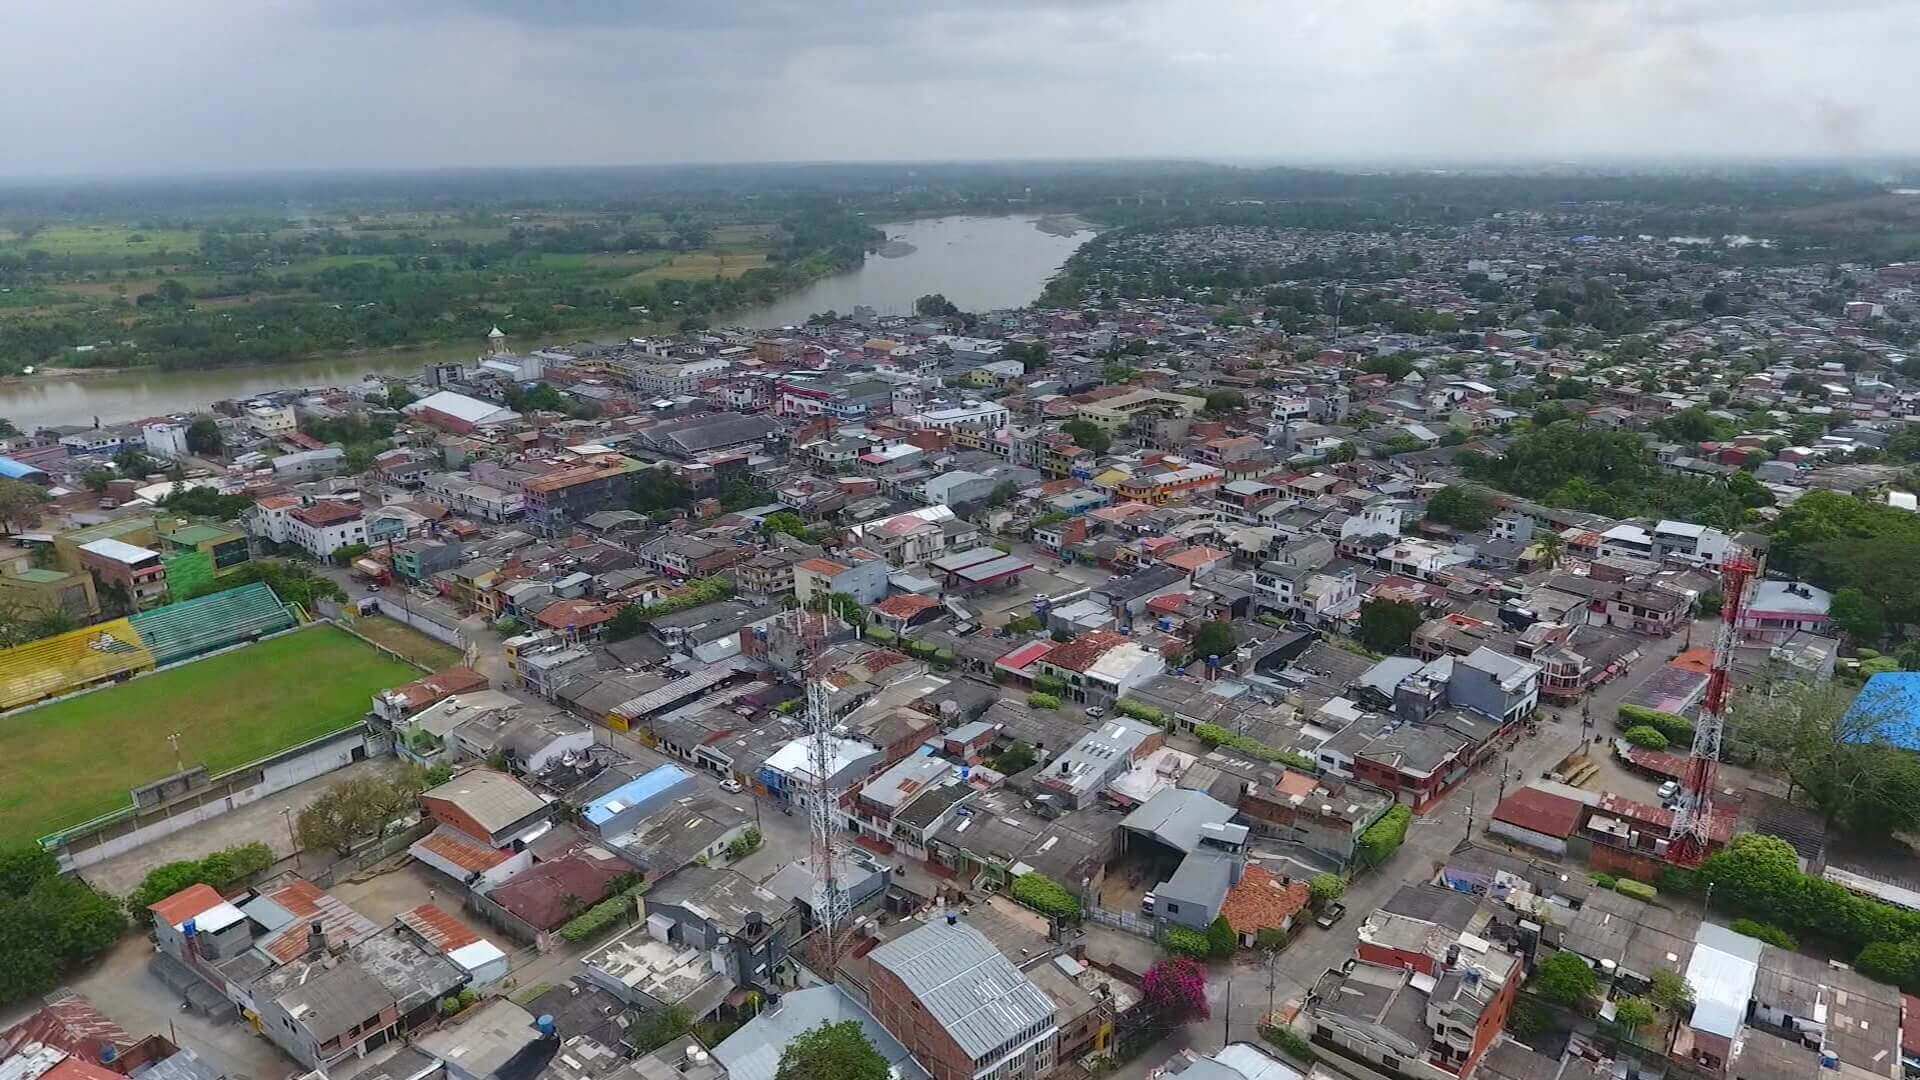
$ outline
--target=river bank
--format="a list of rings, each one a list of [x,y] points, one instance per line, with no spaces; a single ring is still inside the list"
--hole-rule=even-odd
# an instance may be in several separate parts
[[[1069,235],[1066,214],[1049,219],[1028,215],[962,215],[882,224],[899,255],[866,258],[859,267],[818,277],[770,302],[710,315],[712,325],[761,329],[803,324],[811,314],[868,307],[881,314],[911,314],[917,297],[938,292],[967,312],[1030,305],[1069,256],[1093,234],[1082,228]],[[205,409],[208,403],[292,387],[348,386],[368,375],[417,376],[428,361],[472,361],[484,351],[484,340],[455,340],[335,353],[280,362],[191,369],[127,368],[42,368],[33,375],[0,378],[0,415],[21,428],[121,422],[142,417]],[[521,338],[506,324],[513,348],[524,349],[582,341],[613,343],[634,336],[673,332],[675,324],[637,320],[630,322],[600,322]]]

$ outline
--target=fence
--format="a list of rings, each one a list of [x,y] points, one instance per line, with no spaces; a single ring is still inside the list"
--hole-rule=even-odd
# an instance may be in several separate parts
[[[1140,916],[1123,912],[1117,912],[1095,906],[1084,909],[1087,920],[1105,925],[1152,940],[1157,940],[1157,931],[1154,923]]]

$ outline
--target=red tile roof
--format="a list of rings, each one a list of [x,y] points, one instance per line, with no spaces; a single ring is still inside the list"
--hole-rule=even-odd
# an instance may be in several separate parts
[[[1151,598],[1147,604],[1148,612],[1164,615],[1178,613],[1190,599],[1190,594],[1184,593],[1174,593]]]
[[[470,872],[483,872],[504,863],[509,858],[507,854],[484,844],[449,826],[441,826],[418,842],[419,846],[454,865]]]
[[[423,904],[398,914],[397,919],[414,932],[430,947],[446,954],[482,940],[481,936],[454,916],[433,904]]]
[[[1577,801],[1531,787],[1523,787],[1508,796],[1494,810],[1492,818],[1530,831],[1563,840],[1572,836],[1579,827],[1584,806]]]
[[[564,600],[542,610],[535,618],[538,623],[552,629],[569,629],[590,626],[611,621],[616,613],[614,608],[600,605],[586,600]]]
[[[1278,876],[1255,864],[1245,868],[1241,881],[1230,890],[1221,907],[1221,914],[1237,934],[1255,934],[1264,929],[1280,929],[1306,906],[1311,893],[1306,882],[1296,880],[1283,884]]]
[[[622,860],[610,857],[603,859],[580,853],[535,866],[495,889],[489,897],[503,908],[539,930],[552,930],[607,896],[614,881],[633,872],[631,866]]]
[[[291,511],[291,516],[313,527],[323,527],[342,523],[361,517],[361,510],[360,506],[334,501],[321,501]]]
[[[888,598],[874,605],[871,609],[875,614],[901,619],[910,619],[924,612],[940,606],[939,601],[933,598],[914,594],[900,594]]]
[[[121,1075],[77,1056],[69,1056],[41,1075],[41,1080],[125,1080]]]
[[[223,897],[209,885],[203,883],[190,886],[148,907],[157,920],[176,927],[223,902]]]
[[[1013,671],[1023,670],[1054,650],[1054,643],[1042,640],[1029,643],[1011,651],[997,660],[995,665]]]
[[[821,558],[811,558],[796,565],[795,570],[805,570],[812,573],[830,577],[836,576],[846,571],[849,567]]]
[[[1094,664],[1101,656],[1129,640],[1126,636],[1109,631],[1100,630],[1087,632],[1067,643],[1058,646],[1046,656],[1047,663],[1071,671],[1084,672]]]

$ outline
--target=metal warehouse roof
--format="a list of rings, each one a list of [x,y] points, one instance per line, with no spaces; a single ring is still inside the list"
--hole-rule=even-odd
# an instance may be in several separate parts
[[[992,945],[982,933],[968,924],[934,921],[872,951],[869,960],[895,974],[970,1058],[977,1059],[1002,1046],[1012,1036],[1040,1023],[1053,1021],[1053,1001]]]

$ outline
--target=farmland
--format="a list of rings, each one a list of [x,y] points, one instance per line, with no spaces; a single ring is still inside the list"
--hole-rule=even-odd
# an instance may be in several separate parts
[[[175,755],[167,736],[178,732],[181,760],[202,764],[215,774],[349,726],[366,714],[372,693],[418,678],[420,672],[383,655],[342,631],[325,626],[310,628],[101,690],[0,718],[0,845],[24,842],[128,805],[128,790],[175,771]]]

